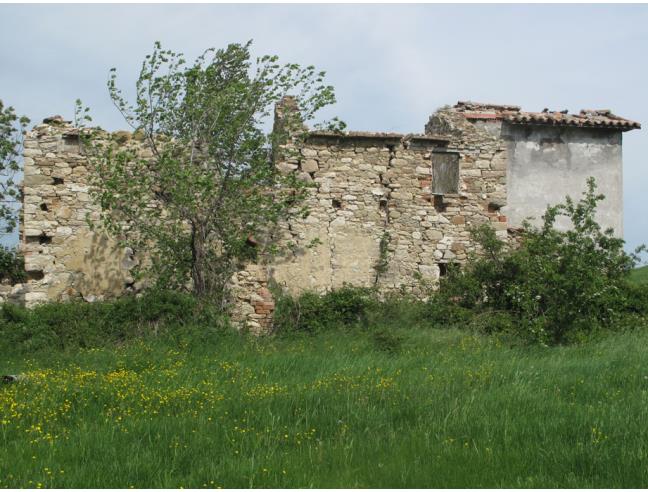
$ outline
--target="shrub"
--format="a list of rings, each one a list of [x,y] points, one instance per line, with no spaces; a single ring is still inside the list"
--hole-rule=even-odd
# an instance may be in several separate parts
[[[490,310],[475,314],[471,313],[471,316],[467,323],[468,327],[475,331],[488,334],[515,334],[517,330],[517,324],[515,319],[510,313],[503,311],[497,311]]]
[[[0,246],[0,281],[7,281],[13,284],[19,283],[25,281],[26,275],[24,265],[24,259],[17,249],[13,248],[8,248],[4,246]]]
[[[308,332],[313,333],[321,330],[354,325],[366,325],[371,306],[375,304],[374,292],[367,288],[345,286],[339,289],[320,295],[310,292],[305,293],[296,298],[288,296],[278,296],[274,318],[274,332]]]
[[[278,333],[313,333],[329,329],[360,327],[375,330],[376,343],[383,347],[382,335],[396,328],[403,327],[407,328],[451,325],[458,322],[467,322],[472,315],[471,311],[451,303],[442,302],[438,297],[428,303],[402,292],[395,292],[380,296],[375,289],[360,287],[345,286],[322,295],[311,292],[307,292],[295,298],[286,295],[278,294],[274,316],[274,331]]]
[[[428,314],[430,310],[427,304],[412,295],[402,292],[391,292],[375,299],[367,313],[368,323],[373,326],[381,326],[389,329],[393,327],[400,326],[411,327],[429,324],[429,318]]]
[[[427,304],[426,316],[429,322],[435,326],[444,327],[459,325],[464,325],[470,322],[473,316],[473,312],[471,308],[474,307],[474,302],[468,301],[475,296],[468,292],[475,279],[466,275],[459,275],[458,272],[451,275],[453,280],[450,282],[446,280],[442,282],[442,290],[432,295]],[[462,294],[460,295],[453,295],[453,291]]]
[[[467,326],[475,315],[472,310],[440,296],[433,296],[427,303],[400,291],[379,296],[375,289],[347,286],[322,295],[311,292],[307,292],[295,298],[287,295],[277,294],[276,309],[274,313],[273,324],[275,333],[315,333],[324,330],[355,327],[370,328],[375,331],[375,337],[381,338],[382,334],[389,332],[396,328],[435,327],[443,328],[460,324]],[[383,342],[375,340],[381,347]]]
[[[434,302],[455,304],[456,308],[469,309],[474,313],[503,312],[510,316],[514,323],[504,320],[497,324],[511,326],[528,339],[545,344],[564,343],[598,329],[613,327],[626,312],[638,308],[642,294],[630,290],[627,280],[642,248],[630,255],[623,251],[624,240],[614,237],[612,229],[603,230],[595,220],[596,204],[605,197],[597,194],[594,180],[590,177],[587,190],[577,203],[567,197],[564,203],[547,208],[541,227],[533,227],[527,221],[523,226],[520,248],[509,251],[490,226],[486,225],[471,230],[474,240],[480,245],[483,254],[478,258],[472,258],[463,270],[452,269],[442,281],[440,291]],[[569,218],[573,227],[567,231],[559,231],[554,226],[559,215]]]
[[[648,316],[648,285],[637,284],[629,282],[622,286],[622,296],[624,300],[624,311],[628,313],[635,314],[641,316]]]
[[[151,291],[139,298],[128,296],[112,301],[91,303],[75,302],[45,304],[29,309],[5,303],[0,308],[0,343],[11,351],[30,351],[47,348],[58,348],[62,349],[94,347],[123,342],[137,338],[165,335],[186,331],[187,327],[193,324],[204,326],[222,326],[225,319],[210,306],[188,294],[162,291]]]

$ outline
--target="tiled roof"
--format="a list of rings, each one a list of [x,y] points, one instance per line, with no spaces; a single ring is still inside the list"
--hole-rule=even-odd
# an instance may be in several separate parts
[[[532,112],[522,112],[504,117],[505,120],[512,123],[525,124],[562,125],[567,126],[587,127],[602,128],[616,128],[622,130],[641,129],[640,123],[617,116],[608,110],[581,110],[578,115],[570,114],[559,112],[552,112],[546,111],[538,113]]]
[[[641,124],[637,122],[614,115],[610,110],[582,110],[577,114],[568,114],[567,110],[561,111],[551,111],[546,109],[541,112],[524,112],[517,106],[486,104],[467,101],[460,101],[454,106],[454,110],[463,113],[466,118],[478,120],[499,119],[513,124],[528,125],[543,125],[617,129],[623,131],[641,128]]]

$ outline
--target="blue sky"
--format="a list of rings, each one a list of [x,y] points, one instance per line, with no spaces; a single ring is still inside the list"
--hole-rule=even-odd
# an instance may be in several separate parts
[[[522,105],[524,110],[603,108],[648,125],[648,6],[640,5],[178,5],[127,4],[105,5],[1,5],[0,10],[0,98],[36,122],[57,113],[71,120],[76,97],[91,107],[94,121],[109,130],[126,127],[107,96],[106,83],[109,68],[116,67],[125,88],[133,85],[143,56],[150,52],[155,40],[192,58],[208,47],[253,39],[255,54],[277,54],[283,61],[313,64],[327,72],[329,82],[336,87],[338,102],[325,116],[339,115],[353,130],[420,132],[431,113],[440,106],[466,100]],[[625,235],[629,248],[648,241],[648,128],[624,134],[624,191]]]

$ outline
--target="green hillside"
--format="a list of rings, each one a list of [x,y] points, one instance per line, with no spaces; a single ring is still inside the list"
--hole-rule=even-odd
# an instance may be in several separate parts
[[[648,266],[643,266],[645,267],[641,267],[634,270],[631,275],[631,279],[635,282],[644,284],[648,284]]]

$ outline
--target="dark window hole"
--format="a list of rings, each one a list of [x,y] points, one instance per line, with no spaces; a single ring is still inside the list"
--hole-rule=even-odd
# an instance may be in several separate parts
[[[64,184],[64,180],[65,179],[61,178],[53,177],[54,185],[59,185]]]
[[[340,209],[342,208],[342,201],[338,199],[332,199],[332,204],[333,208]]]
[[[501,207],[499,204],[493,203],[492,202],[488,204],[488,212],[493,213],[497,212]]]
[[[437,212],[445,212],[446,208],[446,204],[444,204],[443,197],[442,195],[434,195],[434,207]]]
[[[44,234],[42,234],[38,236],[27,236],[26,239],[26,243],[30,244],[34,244],[37,243],[42,245],[49,244],[52,242],[52,237],[50,237]]]
[[[40,209],[43,211],[49,211],[49,209],[47,205],[48,204],[42,203],[40,205]]]
[[[26,272],[26,276],[28,281],[31,280],[42,280],[44,277],[44,272],[40,270],[36,270],[38,271],[30,271]]]
[[[453,269],[454,270],[459,269],[460,267],[460,263],[454,262],[440,262],[442,263],[438,263],[439,271],[439,275],[440,277],[444,277],[448,275],[449,270]]]

